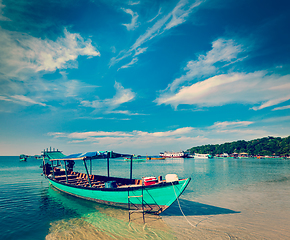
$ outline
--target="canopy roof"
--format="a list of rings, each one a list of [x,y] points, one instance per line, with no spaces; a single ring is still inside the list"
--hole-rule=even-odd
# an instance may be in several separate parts
[[[67,156],[63,155],[63,156],[58,158],[50,159],[51,161],[58,160],[63,160],[67,161],[72,160],[80,160],[95,159],[99,159],[114,158],[130,156],[133,156],[130,154],[124,154],[116,153],[112,151],[97,151],[95,152],[89,152],[73,154]]]
[[[43,153],[43,155],[44,157],[50,159],[48,160],[59,159],[63,158],[66,156],[60,151],[47,151]]]

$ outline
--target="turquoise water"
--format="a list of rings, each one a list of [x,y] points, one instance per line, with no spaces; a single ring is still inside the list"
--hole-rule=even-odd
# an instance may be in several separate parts
[[[0,157],[0,227],[1,239],[87,239],[91,238],[108,239],[174,239],[177,235],[163,222],[162,217],[148,216],[146,225],[136,216],[130,224],[128,221],[128,212],[125,210],[113,208],[75,198],[59,192],[50,187],[47,180],[41,175],[40,160],[31,158],[24,162],[20,162],[18,157]],[[133,177],[137,178],[145,176],[164,176],[169,173],[176,173],[180,178],[191,177],[192,179],[188,187],[181,197],[184,202],[193,201],[198,198],[229,189],[235,189],[242,186],[262,182],[269,182],[282,181],[290,177],[290,160],[242,159],[211,159],[205,160],[183,159],[168,159],[160,161],[156,160],[133,163]],[[110,163],[110,176],[129,177],[129,170],[130,164],[120,159],[112,159]],[[105,159],[93,162],[93,174],[107,175],[106,163]],[[179,209],[173,206],[166,214],[167,216],[179,214]],[[83,171],[82,162],[77,162],[75,171]],[[216,214],[205,212],[200,208],[195,214]],[[213,205],[211,211],[219,211]],[[196,202],[193,206],[200,207]]]

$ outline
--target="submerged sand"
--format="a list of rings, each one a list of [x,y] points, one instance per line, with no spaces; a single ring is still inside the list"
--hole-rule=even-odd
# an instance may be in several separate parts
[[[278,180],[253,184],[208,195],[197,197],[196,198],[186,195],[188,199],[180,199],[180,204],[186,218],[180,213],[178,203],[176,203],[161,217],[173,230],[176,234],[177,239],[290,239],[290,178],[285,177]]]

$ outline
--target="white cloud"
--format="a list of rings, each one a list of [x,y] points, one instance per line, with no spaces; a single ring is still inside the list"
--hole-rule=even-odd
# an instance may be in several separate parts
[[[0,0],[0,21],[12,21],[10,19],[4,16],[3,15],[3,8],[5,8],[5,5],[2,4],[2,0]]]
[[[131,1],[129,1],[128,5],[133,5],[131,6],[135,5],[139,5],[140,3],[140,1],[135,2]]]
[[[226,121],[224,122],[219,122],[213,123],[215,124],[211,127],[214,128],[220,128],[224,129],[223,128],[233,127],[237,127],[250,126],[248,125],[255,123],[251,121],[236,121],[228,122],[230,121]]]
[[[185,7],[183,10],[183,7],[187,6],[188,1],[180,1],[176,6],[171,13],[172,16],[170,22],[166,24],[165,28],[163,29],[166,30],[171,29],[171,28],[179,25],[186,21],[186,19],[189,15],[190,14],[192,9],[200,5],[202,1],[197,1],[193,4],[189,5],[187,9]]]
[[[207,144],[218,144],[231,141],[243,140],[249,140],[269,136],[275,136],[281,134],[277,129],[278,125],[272,126],[268,126],[264,129],[264,125],[260,126],[259,122],[245,121],[235,121],[231,122],[220,122],[213,125],[201,128],[185,127],[166,131],[152,132],[140,131],[136,130],[127,132],[125,131],[114,131],[110,132],[102,131],[75,132],[71,133],[50,133],[49,135],[71,144],[84,143],[87,151],[89,145],[92,149],[97,150],[108,149],[116,151],[143,154],[159,154],[159,152],[164,150],[171,151],[185,150],[194,146],[199,146]],[[279,123],[275,120],[275,124],[280,124]],[[286,131],[284,129],[280,131]]]
[[[76,68],[77,64],[76,59],[80,56],[86,56],[91,57],[96,56],[100,56],[100,53],[91,44],[91,40],[84,41],[84,40],[78,33],[69,33],[65,28],[64,33],[64,37],[60,37],[55,41],[44,39],[36,38],[26,34],[8,31],[0,28],[1,37],[0,38],[0,64],[1,62],[0,72],[6,76],[18,78],[24,81],[26,76],[42,71],[54,72],[57,69]]]
[[[227,63],[226,65],[231,62],[237,60],[239,54],[243,52],[242,46],[231,39],[226,39],[220,38],[212,43],[212,50],[206,53],[206,55],[202,55],[202,54],[198,56],[198,60],[193,61],[189,61],[184,69],[186,73],[182,76],[176,79],[170,84],[168,86],[166,90],[173,92],[181,86],[184,82],[197,81],[197,79],[202,77],[211,75],[216,73],[218,69],[214,64],[221,63]],[[218,67],[223,67],[222,65]]]
[[[137,13],[132,11],[131,9],[127,9],[121,8],[122,10],[128,14],[130,14],[132,16],[131,23],[129,24],[121,24],[124,25],[126,27],[128,31],[130,31],[136,29],[138,26],[138,24],[137,20],[139,16]]]
[[[22,95],[14,95],[12,96],[8,96],[10,97],[4,96],[0,96],[0,100],[8,102],[13,102],[13,103],[22,105],[26,106],[33,105],[37,105],[46,106],[46,104],[38,101],[36,101],[26,96]]]
[[[159,104],[170,104],[176,108],[178,105],[183,104],[195,105],[199,107],[206,107],[221,106],[227,104],[235,103],[256,105],[260,103],[260,106],[254,106],[253,109],[257,110],[272,106],[290,99],[289,91],[290,87],[281,89],[276,86],[285,85],[290,79],[290,75],[281,76],[273,74],[271,75],[264,71],[259,71],[252,73],[234,73],[218,75],[192,85],[188,87],[181,88],[176,94],[170,95],[163,95],[155,101]]]
[[[97,111],[103,110],[104,112],[108,113],[117,108],[122,104],[132,101],[135,97],[135,93],[132,92],[131,89],[125,89],[120,83],[116,82],[114,86],[116,90],[116,94],[113,98],[109,99],[101,100],[96,100],[91,102],[89,101],[81,101],[81,105],[86,106],[84,107],[89,107],[94,108],[96,112]]]
[[[90,40],[85,41],[79,34],[73,33],[69,33],[65,28],[63,37],[59,37],[54,41],[47,39],[36,38],[24,33],[8,31],[0,28],[0,93],[2,96],[1,101],[10,101],[14,103],[23,105],[36,104],[42,106],[46,106],[46,102],[49,98],[55,100],[63,99],[65,97],[76,97],[77,93],[81,91],[84,87],[89,87],[76,80],[68,80],[64,74],[61,79],[50,81],[46,81],[42,78],[42,74],[53,72],[57,69],[64,69],[78,66],[77,61],[78,56],[86,56],[91,57],[101,55],[92,45]]]
[[[272,111],[281,110],[290,109],[290,105],[286,105],[288,106],[278,107],[273,109]]]
[[[117,63],[121,60],[128,57],[145,43],[162,34],[170,29],[179,25],[185,22],[187,18],[194,8],[198,7],[202,2],[203,1],[196,1],[195,3],[191,4],[184,0],[180,0],[171,12],[164,16],[149,28],[147,30],[144,34],[139,36],[138,38],[128,51],[122,52],[120,52],[118,56],[111,59],[110,63],[110,67],[111,66]],[[133,14],[128,12],[128,13],[132,15]]]
[[[147,47],[143,48],[140,48],[136,49],[134,56],[136,56],[143,53],[147,50]]]
[[[161,9],[162,8],[160,8],[156,16],[146,22],[151,22],[155,20],[158,16],[162,14]]]
[[[175,150],[180,150],[182,145],[190,146],[191,142],[195,139],[201,139],[201,137],[194,137],[190,136],[193,131],[193,127],[187,127],[163,132],[150,132],[138,131],[124,132],[120,131],[112,132],[99,131],[85,132],[63,133],[49,133],[49,135],[58,138],[63,138],[72,143],[79,143],[84,142],[87,144],[91,143],[93,145],[98,144],[99,149],[105,148],[108,149],[113,149],[116,151],[120,150],[122,152],[127,150],[128,146],[135,149],[143,149],[143,151],[152,151],[152,146],[157,152],[163,150],[164,148],[169,147],[172,149],[171,147],[174,146]]]
[[[132,46],[129,51],[132,51],[138,48],[143,44],[157,36],[160,35],[171,28],[179,25],[184,22],[186,17],[191,13],[192,9],[200,5],[202,1],[197,1],[196,3],[192,4],[188,4],[187,1],[180,0],[177,4],[172,11],[163,17],[152,26],[152,27],[147,29],[146,33],[140,36]],[[188,8],[186,9],[182,9],[183,6],[188,6]]]
[[[132,59],[131,62],[125,65],[124,65],[118,69],[118,70],[131,67],[133,65],[138,61],[138,57],[137,59],[136,57]]]
[[[32,99],[22,95],[13,95],[15,96],[11,96],[11,98],[22,103],[27,103],[28,105],[32,105],[36,104],[37,105],[46,106],[46,104],[39,102],[37,102]]]

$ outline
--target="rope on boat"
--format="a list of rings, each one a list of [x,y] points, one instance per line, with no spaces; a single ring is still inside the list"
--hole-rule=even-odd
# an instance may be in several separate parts
[[[178,204],[180,210],[182,214],[186,220],[191,226],[196,227],[196,226],[191,223],[187,218],[184,213],[182,209],[179,201],[179,196],[178,198],[174,187],[173,181],[172,184],[174,191]]]

